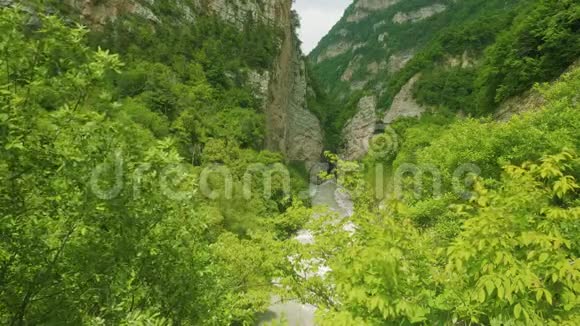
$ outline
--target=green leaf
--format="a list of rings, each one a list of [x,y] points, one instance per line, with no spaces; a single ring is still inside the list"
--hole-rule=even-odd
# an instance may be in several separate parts
[[[485,302],[486,296],[485,289],[483,288],[481,288],[478,294],[478,301],[481,303]]]
[[[544,290],[544,294],[548,303],[551,305],[553,305],[552,295],[548,290]]]
[[[493,281],[489,280],[487,282],[486,280],[485,286],[489,297],[490,296],[491,296],[495,288]]]
[[[5,145],[5,149],[7,150],[16,149],[23,150],[25,149],[23,143],[19,141],[16,140],[10,143]]]
[[[515,319],[519,319],[521,315],[522,311],[522,307],[519,303],[515,305],[514,310],[514,316],[517,318]]]
[[[503,300],[505,295],[505,290],[503,286],[499,286],[498,289],[498,298]]]

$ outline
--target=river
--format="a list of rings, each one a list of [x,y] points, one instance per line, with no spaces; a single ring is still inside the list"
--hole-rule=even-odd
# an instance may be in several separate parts
[[[272,297],[272,304],[269,309],[260,319],[258,325],[269,325],[283,319],[290,326],[314,326],[316,307],[314,306],[294,301],[286,302],[281,302],[279,297]],[[335,181],[328,181],[320,185],[312,186],[311,193],[313,207],[327,207],[332,211],[343,217],[351,216],[353,213],[353,204],[346,192],[340,190]],[[308,230],[301,230],[295,238],[303,244],[314,243],[314,238]]]

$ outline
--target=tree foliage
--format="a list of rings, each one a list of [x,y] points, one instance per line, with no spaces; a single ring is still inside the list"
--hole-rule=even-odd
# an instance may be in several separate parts
[[[199,182],[202,162],[214,164],[217,159],[209,154],[213,137],[229,141],[226,151],[238,170],[255,161],[271,164],[280,162],[280,155],[252,150],[253,141],[261,136],[258,114],[229,97],[227,90],[220,94],[207,82],[205,68],[193,62],[173,67],[158,61],[139,60],[123,64],[120,56],[101,49],[94,50],[86,44],[87,29],[67,26],[55,15],[38,15],[39,25],[30,26],[27,12],[14,8],[0,11],[0,182],[0,323],[10,325],[89,325],[252,324],[256,312],[264,310],[270,302],[271,281],[278,264],[284,261],[277,251],[268,218],[286,208],[275,204],[285,198],[261,199],[246,203],[240,195],[228,203],[211,201],[192,190]],[[191,164],[181,155],[186,147],[200,145],[206,156]],[[195,139],[178,127],[199,120]],[[234,208],[244,212],[242,228],[231,224]],[[227,118],[240,125],[236,128],[226,127]],[[207,115],[222,103],[225,109]],[[246,235],[242,240],[233,230]],[[275,183],[273,192],[283,188]],[[212,131],[200,132],[202,126]]]
[[[310,207],[296,196],[306,186],[293,169],[289,192],[282,155],[262,150],[265,124],[261,103],[246,83],[248,70],[267,69],[276,50],[276,30],[251,20],[241,31],[214,18],[203,17],[190,29],[179,29],[177,24],[162,24],[154,31],[134,16],[123,17],[98,34],[49,14],[31,13],[18,7],[0,11],[0,324],[12,325],[249,325],[270,305],[273,294],[318,305],[320,324],[361,325],[409,324],[576,325],[580,323],[579,203],[580,179],[578,94],[580,69],[574,68],[555,83],[536,86],[544,98],[545,107],[503,123],[485,119],[458,119],[455,115],[475,97],[493,93],[496,101],[562,70],[577,52],[577,3],[570,1],[534,1],[527,12],[533,20],[521,16],[495,42],[499,27],[484,26],[471,32],[453,27],[401,72],[402,76],[426,69],[415,91],[418,99],[441,109],[418,120],[404,119],[391,126],[399,136],[396,152],[370,154],[363,162],[389,166],[384,178],[391,181],[397,168],[410,163],[440,170],[443,194],[412,187],[412,177],[404,177],[400,196],[376,199],[375,184],[365,183],[371,171],[329,155],[338,179],[354,200],[355,214],[348,218]],[[464,43],[471,51],[481,51],[491,43],[482,66],[450,69],[423,65],[427,59],[462,53]],[[308,99],[335,138],[363,92],[348,100],[349,110],[324,110],[333,101],[328,98]],[[451,191],[455,170],[464,163],[479,167],[479,176],[468,176],[464,192]],[[315,242],[303,245],[292,238],[306,225],[314,236]],[[175,13],[175,2],[165,2],[154,8],[162,18]],[[510,15],[480,20],[511,23]],[[434,175],[423,175],[419,180],[432,187]],[[406,10],[424,0],[397,5]],[[336,138],[328,146],[338,146]]]
[[[455,121],[438,116],[426,116],[420,122],[401,121],[392,127],[401,135],[396,157],[369,156],[364,163],[398,166],[412,162],[420,166],[435,166],[443,179],[443,193],[417,192],[412,185],[404,186],[401,194],[394,193],[377,201],[373,190],[376,185],[365,182],[365,174],[372,172],[359,169],[346,162],[337,162],[339,179],[354,200],[356,209],[353,216],[341,219],[331,214],[309,223],[308,227],[315,236],[315,243],[294,248],[294,270],[284,279],[293,294],[319,306],[319,324],[324,325],[409,325],[413,324],[444,325],[458,324],[505,325],[576,325],[580,320],[580,266],[578,258],[580,186],[580,159],[577,152],[579,131],[577,92],[580,69],[576,68],[556,83],[538,86],[546,100],[545,108],[506,123],[473,120]],[[459,194],[452,190],[454,170],[465,162],[480,168],[479,177],[470,177],[467,191]],[[428,188],[433,176],[423,175],[423,188]],[[395,176],[387,174],[387,182]]]

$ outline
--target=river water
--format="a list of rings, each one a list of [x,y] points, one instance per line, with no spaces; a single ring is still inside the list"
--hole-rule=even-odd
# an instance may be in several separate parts
[[[286,302],[281,302],[279,297],[272,297],[272,304],[267,312],[261,317],[258,325],[267,325],[280,320],[286,321],[289,326],[314,326],[316,307],[298,302],[294,301]],[[315,207],[326,207],[337,214],[342,217],[352,216],[354,211],[353,204],[347,193],[339,188],[335,181],[328,181],[320,185],[316,185],[311,187],[312,205]],[[302,244],[310,244],[314,242],[314,238],[308,230],[301,230],[295,238]]]

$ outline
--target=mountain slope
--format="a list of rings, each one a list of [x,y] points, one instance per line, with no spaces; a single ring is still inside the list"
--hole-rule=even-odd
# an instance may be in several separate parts
[[[352,123],[361,124],[350,120],[360,110],[359,99],[372,95],[376,104],[377,120],[389,124],[401,117],[416,116],[435,107],[442,107],[461,114],[484,115],[494,111],[500,102],[529,88],[534,82],[545,81],[559,76],[580,55],[580,43],[578,35],[578,4],[571,1],[489,1],[473,0],[451,1],[422,0],[402,1],[354,1],[346,11],[344,16],[311,54],[310,59],[314,76],[335,103],[328,109],[335,111],[323,123],[328,134],[341,134],[341,138],[330,141],[339,149],[343,140],[352,138],[352,134],[344,134],[343,129]],[[356,151],[350,158],[360,158],[364,151]],[[366,147],[358,143],[357,148]],[[502,71],[493,71],[499,67]]]
[[[317,119],[308,109],[304,99],[308,87],[302,55],[295,32],[295,19],[290,0],[251,1],[195,0],[147,1],[131,0],[82,1],[78,0],[56,1],[48,0],[51,6],[92,27],[94,32],[93,43],[106,47],[118,53],[127,53],[132,48],[140,48],[159,57],[159,50],[163,50],[165,58],[178,55],[191,58],[192,49],[208,46],[215,47],[205,60],[211,71],[215,72],[214,81],[222,86],[236,84],[253,88],[252,92],[264,105],[257,110],[264,115],[265,135],[261,146],[270,150],[282,152],[288,161],[304,161],[312,163],[319,160],[322,152],[322,132]],[[239,34],[234,37],[227,34]]]

